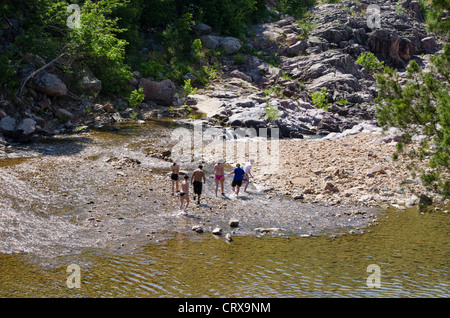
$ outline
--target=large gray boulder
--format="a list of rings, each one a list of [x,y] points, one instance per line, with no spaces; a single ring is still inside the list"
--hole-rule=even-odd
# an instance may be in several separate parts
[[[143,89],[145,97],[145,101],[152,101],[160,105],[169,106],[173,105],[175,90],[175,84],[171,80],[167,79],[160,82],[152,81],[142,78],[139,84]]]
[[[50,96],[62,96],[66,95],[68,91],[66,86],[61,79],[57,78],[59,77],[54,74],[45,72],[40,75],[34,80],[34,88],[37,90]]]

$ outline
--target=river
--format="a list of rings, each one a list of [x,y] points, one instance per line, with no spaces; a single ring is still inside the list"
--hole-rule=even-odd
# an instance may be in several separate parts
[[[450,297],[448,215],[441,211],[420,213],[415,207],[402,211],[390,209],[380,210],[371,218],[366,214],[352,219],[350,223],[339,223],[331,216],[342,207],[321,207],[256,193],[243,203],[231,200],[228,205],[236,203],[235,214],[241,221],[240,228],[233,230],[233,242],[227,242],[223,236],[212,235],[208,229],[219,225],[227,232],[231,232],[226,223],[232,214],[227,207],[212,197],[212,192],[206,192],[207,201],[203,206],[194,208],[190,218],[173,214],[176,199],[167,199],[167,189],[154,189],[152,196],[148,195],[148,184],[139,184],[131,169],[112,167],[105,160],[123,152],[142,161],[136,175],[146,172],[153,178],[165,178],[168,166],[143,154],[154,146],[155,140],[171,134],[166,122],[159,125],[126,125],[117,131],[92,132],[84,135],[41,140],[31,145],[20,147],[0,161],[3,189],[0,234],[2,245],[0,256],[0,297],[296,297]],[[265,214],[263,207],[275,201],[280,211],[269,209],[276,216],[260,218],[246,214],[247,209]],[[266,235],[253,235],[255,227],[276,225],[284,230]],[[205,234],[198,234],[190,230],[191,226],[200,222],[206,228]],[[151,215],[126,211],[145,211],[150,208],[160,211]],[[137,184],[124,189],[124,176]],[[76,271],[79,285],[71,286]],[[68,270],[68,265],[76,265],[77,271]],[[288,208],[291,212],[288,216],[282,212]],[[162,204],[157,200],[165,200],[170,204]],[[367,221],[374,218],[378,221],[374,223]],[[224,212],[208,213],[219,209]],[[312,223],[317,229],[308,228]]]

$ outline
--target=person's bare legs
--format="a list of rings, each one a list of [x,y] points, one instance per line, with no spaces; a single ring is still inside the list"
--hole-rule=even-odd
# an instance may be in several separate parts
[[[215,176],[215,195],[217,198],[217,194],[219,183],[219,178],[218,180]]]
[[[181,201],[180,206],[180,210],[183,211],[184,200],[184,196],[180,196],[180,203]]]
[[[236,196],[237,195],[238,196],[239,195],[240,187],[241,186],[237,186]]]
[[[224,181],[225,177],[223,175],[222,178],[220,180],[221,187],[222,193],[223,196],[224,194]]]

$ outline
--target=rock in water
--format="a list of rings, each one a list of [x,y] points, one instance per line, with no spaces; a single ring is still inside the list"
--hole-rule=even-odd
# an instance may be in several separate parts
[[[220,228],[215,228],[212,232],[212,234],[217,235],[222,235],[222,229]]]
[[[233,241],[232,237],[230,233],[227,233],[225,236],[225,240],[229,242]]]
[[[199,234],[204,232],[203,228],[201,227],[203,226],[198,225],[194,225],[192,228],[192,230]]]
[[[229,226],[232,227],[238,227],[239,225],[239,221],[236,219],[231,219],[229,223]]]

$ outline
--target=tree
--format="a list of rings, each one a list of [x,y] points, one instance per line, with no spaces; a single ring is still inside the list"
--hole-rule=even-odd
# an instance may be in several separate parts
[[[403,133],[402,141],[398,146],[396,155],[403,152],[421,159],[429,158],[429,169],[420,170],[423,184],[431,190],[440,194],[445,198],[450,198],[450,97],[449,93],[450,85],[450,45],[448,41],[450,30],[448,12],[449,0],[432,1],[427,23],[430,29],[445,37],[446,42],[442,52],[436,54],[430,58],[432,63],[429,70],[422,70],[416,62],[412,61],[407,68],[407,81],[405,85],[400,85],[397,71],[388,70],[383,74],[379,73],[377,77],[378,91],[379,96],[376,101],[378,120],[381,127],[398,127]],[[428,137],[422,141],[417,149],[412,146],[411,139],[415,135],[424,135]]]

